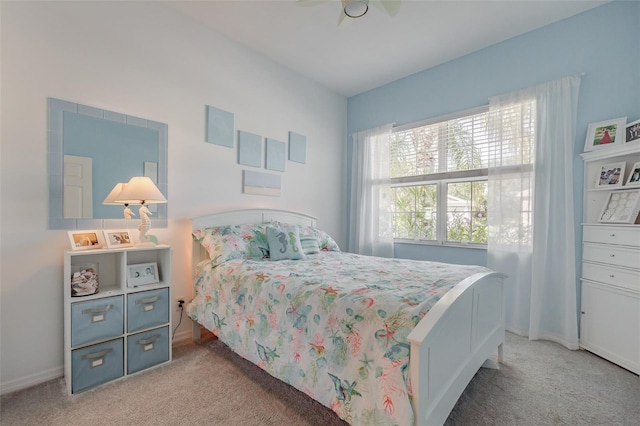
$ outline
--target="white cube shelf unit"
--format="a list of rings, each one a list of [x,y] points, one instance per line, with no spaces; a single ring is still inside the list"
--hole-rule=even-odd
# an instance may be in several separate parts
[[[166,244],[153,247],[86,250],[82,251],[64,251],[64,372],[68,394],[75,394],[143,370],[169,362],[172,358],[171,337],[171,266],[172,248]],[[97,293],[85,296],[72,296],[71,279],[73,274],[89,267],[96,269],[99,284]],[[157,282],[136,286],[128,285],[128,270],[131,265],[139,265],[155,263],[157,267]]]
[[[640,186],[627,186],[628,176],[634,172],[633,166],[640,161],[640,143],[637,141],[582,154],[584,168],[583,245],[582,272],[580,346],[635,373],[640,375],[640,226],[637,219],[637,204],[630,201],[637,199]],[[625,163],[625,173],[622,177],[624,185],[614,187],[597,185],[603,166]],[[610,205],[613,193],[617,193],[616,205],[623,201],[631,210],[627,221],[613,219],[609,213],[605,213],[605,204]]]

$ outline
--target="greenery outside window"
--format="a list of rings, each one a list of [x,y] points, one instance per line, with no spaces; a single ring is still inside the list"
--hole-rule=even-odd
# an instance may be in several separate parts
[[[488,107],[482,107],[451,116],[425,122],[395,128],[390,142],[390,175],[394,238],[398,242],[418,242],[434,244],[487,246],[487,178],[489,153],[488,134]]]

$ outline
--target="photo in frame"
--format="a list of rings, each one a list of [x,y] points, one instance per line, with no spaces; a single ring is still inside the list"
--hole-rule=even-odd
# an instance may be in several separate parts
[[[152,262],[150,263],[127,265],[127,287],[136,287],[141,285],[145,285],[157,283],[160,281],[159,276],[157,262]]]
[[[120,248],[129,247],[133,246],[133,240],[131,235],[128,230],[104,230],[104,237],[106,244],[108,248]]]
[[[606,164],[602,165],[600,172],[596,179],[595,188],[609,188],[622,187],[624,180],[624,175],[626,163],[624,161],[622,162]]]
[[[620,190],[609,193],[599,218],[598,222],[615,223],[634,223],[640,212],[640,189],[635,189],[633,190]]]
[[[640,141],[640,119],[635,121],[627,124],[625,130],[625,137],[626,143],[637,141]]]
[[[76,230],[74,231],[68,231],[69,241],[70,241],[71,249],[75,251],[97,249],[104,248],[104,240],[101,231],[95,230]]]
[[[630,187],[640,187],[640,162],[636,162],[632,167],[628,178],[625,186]]]
[[[623,129],[625,129],[626,121],[626,117],[619,117],[619,118],[593,123],[590,124],[588,128],[584,151],[586,152],[611,146],[624,143]]]

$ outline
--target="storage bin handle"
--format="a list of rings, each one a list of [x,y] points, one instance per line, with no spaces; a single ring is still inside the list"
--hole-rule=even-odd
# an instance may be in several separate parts
[[[92,359],[101,358],[105,355],[113,351],[113,349],[112,348],[108,348],[101,351],[93,353],[83,355],[81,359]]]
[[[104,313],[105,313],[112,308],[113,308],[113,304],[109,304],[102,307],[90,308],[89,308],[82,310],[82,313],[85,314]]]
[[[160,334],[155,334],[153,335],[147,339],[140,339],[135,342],[141,345],[146,345],[152,343],[160,337]]]
[[[155,302],[159,300],[160,299],[160,295],[157,295],[152,297],[141,299],[139,299],[134,302],[137,304],[147,304]]]

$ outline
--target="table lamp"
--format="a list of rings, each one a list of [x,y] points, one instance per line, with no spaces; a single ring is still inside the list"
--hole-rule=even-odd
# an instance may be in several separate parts
[[[105,205],[124,205],[124,217],[127,222],[127,229],[128,227],[128,220],[132,218],[136,214],[128,207],[129,203],[116,201],[116,199],[122,191],[126,185],[126,183],[119,182],[114,187],[104,200],[102,204]]]
[[[139,214],[141,221],[138,228],[139,232],[139,244],[136,246],[154,246],[155,244],[149,237],[147,233],[151,227],[151,221],[149,217],[152,214],[145,205],[150,204],[167,203],[166,199],[154,183],[149,177],[142,176],[131,178],[124,186],[121,192],[117,195],[113,201],[114,203],[129,204],[140,204]]]

